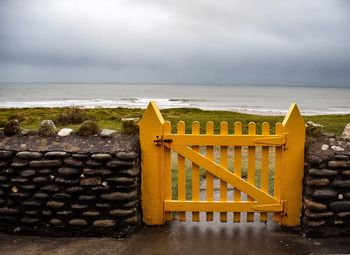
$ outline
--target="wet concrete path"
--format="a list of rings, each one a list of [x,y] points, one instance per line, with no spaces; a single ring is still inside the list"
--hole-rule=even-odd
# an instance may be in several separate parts
[[[208,223],[204,222],[200,223],[182,222],[174,221],[161,227],[145,227],[139,232],[128,238],[121,239],[105,238],[61,238],[16,236],[0,234],[0,255],[19,255],[60,254],[69,255],[74,254],[78,255],[93,254],[155,254],[209,254],[211,255],[218,254],[222,255],[227,254],[350,254],[350,237],[322,238],[308,238],[298,234],[281,231],[278,225],[273,223],[266,225],[263,223],[239,223],[241,224],[213,222]]]

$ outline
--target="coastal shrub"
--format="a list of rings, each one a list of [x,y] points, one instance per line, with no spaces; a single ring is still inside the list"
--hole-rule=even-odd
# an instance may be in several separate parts
[[[80,125],[77,131],[77,133],[81,136],[85,136],[98,134],[99,130],[98,124],[94,121],[90,120],[86,120]]]
[[[24,119],[25,121],[25,119],[22,113],[18,112],[20,113],[15,113],[8,116],[8,121],[13,120],[19,120],[17,121],[22,122]]]
[[[60,113],[59,113],[56,119],[57,122],[63,124],[79,124],[85,121],[87,118],[85,110],[77,107],[68,107],[70,108],[66,108]]]
[[[20,122],[16,119],[12,119],[14,120],[9,120],[4,126],[4,134],[10,136],[10,135],[14,135],[20,132],[21,130]]]

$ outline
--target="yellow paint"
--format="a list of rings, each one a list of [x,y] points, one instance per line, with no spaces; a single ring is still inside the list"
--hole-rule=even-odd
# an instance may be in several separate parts
[[[268,192],[268,186],[269,166],[269,147],[267,146],[262,146],[262,155],[261,174],[261,190],[265,192]],[[269,123],[265,122],[262,125],[262,134],[265,135],[269,135]],[[267,220],[267,213],[262,212],[260,215],[260,221],[262,222],[266,222]]]
[[[248,183],[252,184],[253,186],[255,183],[255,146],[249,146],[248,149],[248,174],[247,179]],[[256,135],[256,125],[254,122],[250,122],[248,125],[248,135],[251,136]],[[247,215],[247,222],[253,222],[254,220],[254,214],[248,212]],[[247,192],[248,197],[248,201],[254,201],[254,200]]]
[[[234,173],[239,177],[241,177],[241,156],[242,158],[241,151],[241,146],[236,146],[238,145],[234,144]],[[242,126],[241,122],[235,122],[234,125],[234,134],[236,137],[242,135]],[[234,186],[234,201],[241,201],[241,191]],[[235,212],[234,214],[233,221],[237,223],[240,222],[240,214],[239,212]]]
[[[285,147],[283,154],[283,170],[281,186],[281,200],[286,201],[286,207],[284,210],[284,214],[281,220],[281,224],[285,226],[296,226],[300,224],[301,209],[302,203],[302,183],[304,163],[305,126],[304,121],[296,104],[293,103],[290,108],[289,111],[283,121],[283,131],[287,136]]]
[[[195,201],[199,201],[200,199],[200,173],[199,166],[193,163],[192,164],[192,200]],[[197,135],[200,133],[200,124],[198,121],[194,121],[192,125],[192,134]],[[193,212],[192,215],[192,221],[195,222],[199,222],[200,220],[199,216],[199,212]],[[192,146],[192,148],[195,152],[199,152],[199,146]]]
[[[168,200],[164,201],[165,210],[170,211],[195,211],[197,210],[205,212],[253,212],[262,210],[270,212],[278,211],[282,211],[282,205],[278,203],[262,205],[261,203],[254,201],[255,202],[242,201],[238,202],[220,201],[186,201]]]
[[[204,169],[208,170],[206,172],[206,200],[209,202],[213,201],[214,197],[214,176],[212,172],[206,168]],[[208,160],[213,161],[214,159],[214,153],[213,146],[207,146],[206,149],[206,156]],[[211,120],[207,122],[206,131],[206,135],[212,135],[214,132],[214,124]],[[213,213],[211,212],[207,212],[206,215],[206,220],[208,221],[212,221],[213,219]],[[199,165],[204,165],[196,163]],[[183,154],[186,155],[186,154],[187,153]],[[197,163],[194,161],[193,161],[193,162]]]
[[[163,177],[163,146],[155,146],[154,140],[162,136],[164,120],[156,104],[152,101],[149,105],[140,122],[140,138],[142,159],[141,164],[142,169],[141,176],[142,182],[141,180],[143,219],[144,223],[148,225],[159,225],[164,224],[164,216]]]
[[[223,168],[227,169],[228,167],[228,163],[227,146],[221,146],[220,149],[220,164]],[[221,180],[220,181],[220,201],[227,201],[227,184],[225,181]],[[222,121],[220,125],[220,134],[223,135],[227,135],[228,133],[228,124],[226,121]],[[225,212],[221,212],[220,215],[220,221],[223,222],[227,222],[227,213]]]
[[[171,139],[175,143],[179,145],[215,146],[228,146],[232,145],[239,146],[257,146],[261,145],[268,146],[280,146],[285,143],[283,135],[273,135],[269,136],[257,135],[243,135],[239,136],[227,135],[200,135],[188,134],[184,135],[174,134],[167,134],[169,135],[164,135],[163,139]]]
[[[186,199],[186,190],[185,165],[185,158],[180,154],[178,154],[178,200],[181,201],[185,201]],[[185,122],[181,121],[179,121],[177,127],[177,132],[180,136],[181,135],[185,134]],[[184,212],[179,212],[179,219],[180,221],[184,221],[186,220],[186,216]]]
[[[207,123],[206,134],[200,134],[199,122],[192,123],[192,134],[185,134],[185,123],[180,121],[177,126],[178,134],[171,134],[171,124],[164,121],[156,105],[151,101],[140,124],[140,134],[142,157],[142,203],[144,222],[149,225],[159,225],[172,219],[171,212],[175,211],[179,212],[179,220],[186,220],[185,215],[186,211],[192,212],[192,221],[199,221],[199,212],[206,212],[208,222],[213,219],[213,212],[220,212],[220,221],[227,222],[227,212],[234,212],[234,222],[240,222],[240,212],[247,212],[248,221],[254,221],[253,212],[260,212],[260,221],[267,221],[267,212],[274,212],[274,220],[278,221],[285,226],[295,226],[299,224],[301,205],[301,199],[305,134],[305,126],[297,107],[293,103],[283,123],[276,124],[276,134],[269,134],[269,123],[263,123],[261,135],[256,133],[256,123],[249,123],[248,134],[242,134],[242,123],[236,122],[234,126],[234,135],[228,135],[228,126],[226,122],[221,123],[220,134],[214,134],[214,125],[211,121]],[[171,164],[171,151],[178,153],[178,199],[174,201],[172,197]],[[272,195],[268,194],[269,151],[272,146],[275,151],[275,174],[274,188],[276,192]],[[185,159],[192,161],[192,201],[186,200],[186,178]],[[255,182],[256,169],[255,162],[255,152],[257,145],[262,147],[261,187],[256,187]],[[248,174],[247,181],[241,177],[242,157],[242,146],[248,146]],[[206,172],[206,198],[201,201],[199,192],[200,184],[199,170],[201,166]],[[228,154],[227,146],[234,146],[234,172],[228,170]],[[220,179],[220,201],[214,201],[214,190],[213,184],[214,176]],[[234,187],[234,201],[227,201],[227,183]],[[214,146],[220,146],[220,159],[219,163],[214,162]],[[248,201],[241,201],[241,192],[247,193]],[[205,155],[200,153],[200,146],[206,149]],[[157,143],[153,141],[160,139]]]
[[[171,158],[171,151],[168,147],[164,147],[164,184],[165,182],[164,189],[164,199],[167,200],[171,200],[172,198],[172,187]],[[166,134],[171,133],[171,123],[167,120],[164,124],[163,129],[163,134]],[[172,220],[172,216],[171,212],[165,212],[165,221],[170,221]]]

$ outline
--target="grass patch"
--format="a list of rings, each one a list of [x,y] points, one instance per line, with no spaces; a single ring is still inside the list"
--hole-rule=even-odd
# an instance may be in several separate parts
[[[21,122],[23,128],[37,129],[41,121],[45,119],[49,119],[54,120],[57,128],[67,127],[75,129],[82,119],[87,120],[92,120],[96,121],[100,128],[104,128],[120,130],[121,126],[121,118],[142,117],[145,109],[112,108],[105,108],[83,109],[67,107],[69,108],[24,108],[0,109],[0,127],[3,127],[4,123],[9,119],[18,118]],[[254,115],[225,111],[209,111],[191,108],[178,108],[174,109],[167,109],[161,110],[165,120],[168,120],[173,123],[172,130],[176,131],[176,123],[181,120],[185,121],[186,125],[186,133],[190,133],[192,121],[200,121],[201,133],[205,133],[205,126],[207,121],[214,121],[214,132],[219,134],[220,124],[221,121],[227,121],[229,125],[229,132],[232,133],[234,121],[240,121],[243,125],[243,132],[247,132],[248,123],[252,121],[257,124],[257,132],[261,133],[261,124],[265,121],[271,123],[271,133],[274,129],[274,123],[282,121],[284,116],[266,116]],[[339,136],[342,132],[346,124],[350,122],[350,114],[344,115],[332,115],[304,116],[305,122],[309,120],[322,124],[325,132],[334,133]]]

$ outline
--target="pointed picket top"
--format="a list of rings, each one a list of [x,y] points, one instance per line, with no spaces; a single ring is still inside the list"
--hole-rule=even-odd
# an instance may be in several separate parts
[[[296,103],[292,103],[290,106],[289,110],[284,119],[282,124],[283,124],[284,127],[288,127],[296,125],[304,125],[304,121],[301,115],[297,105]]]
[[[140,125],[144,125],[143,124],[148,122],[153,124],[158,123],[162,124],[164,123],[164,119],[155,101],[150,101],[146,110],[140,122]],[[155,121],[157,122],[154,122]]]

